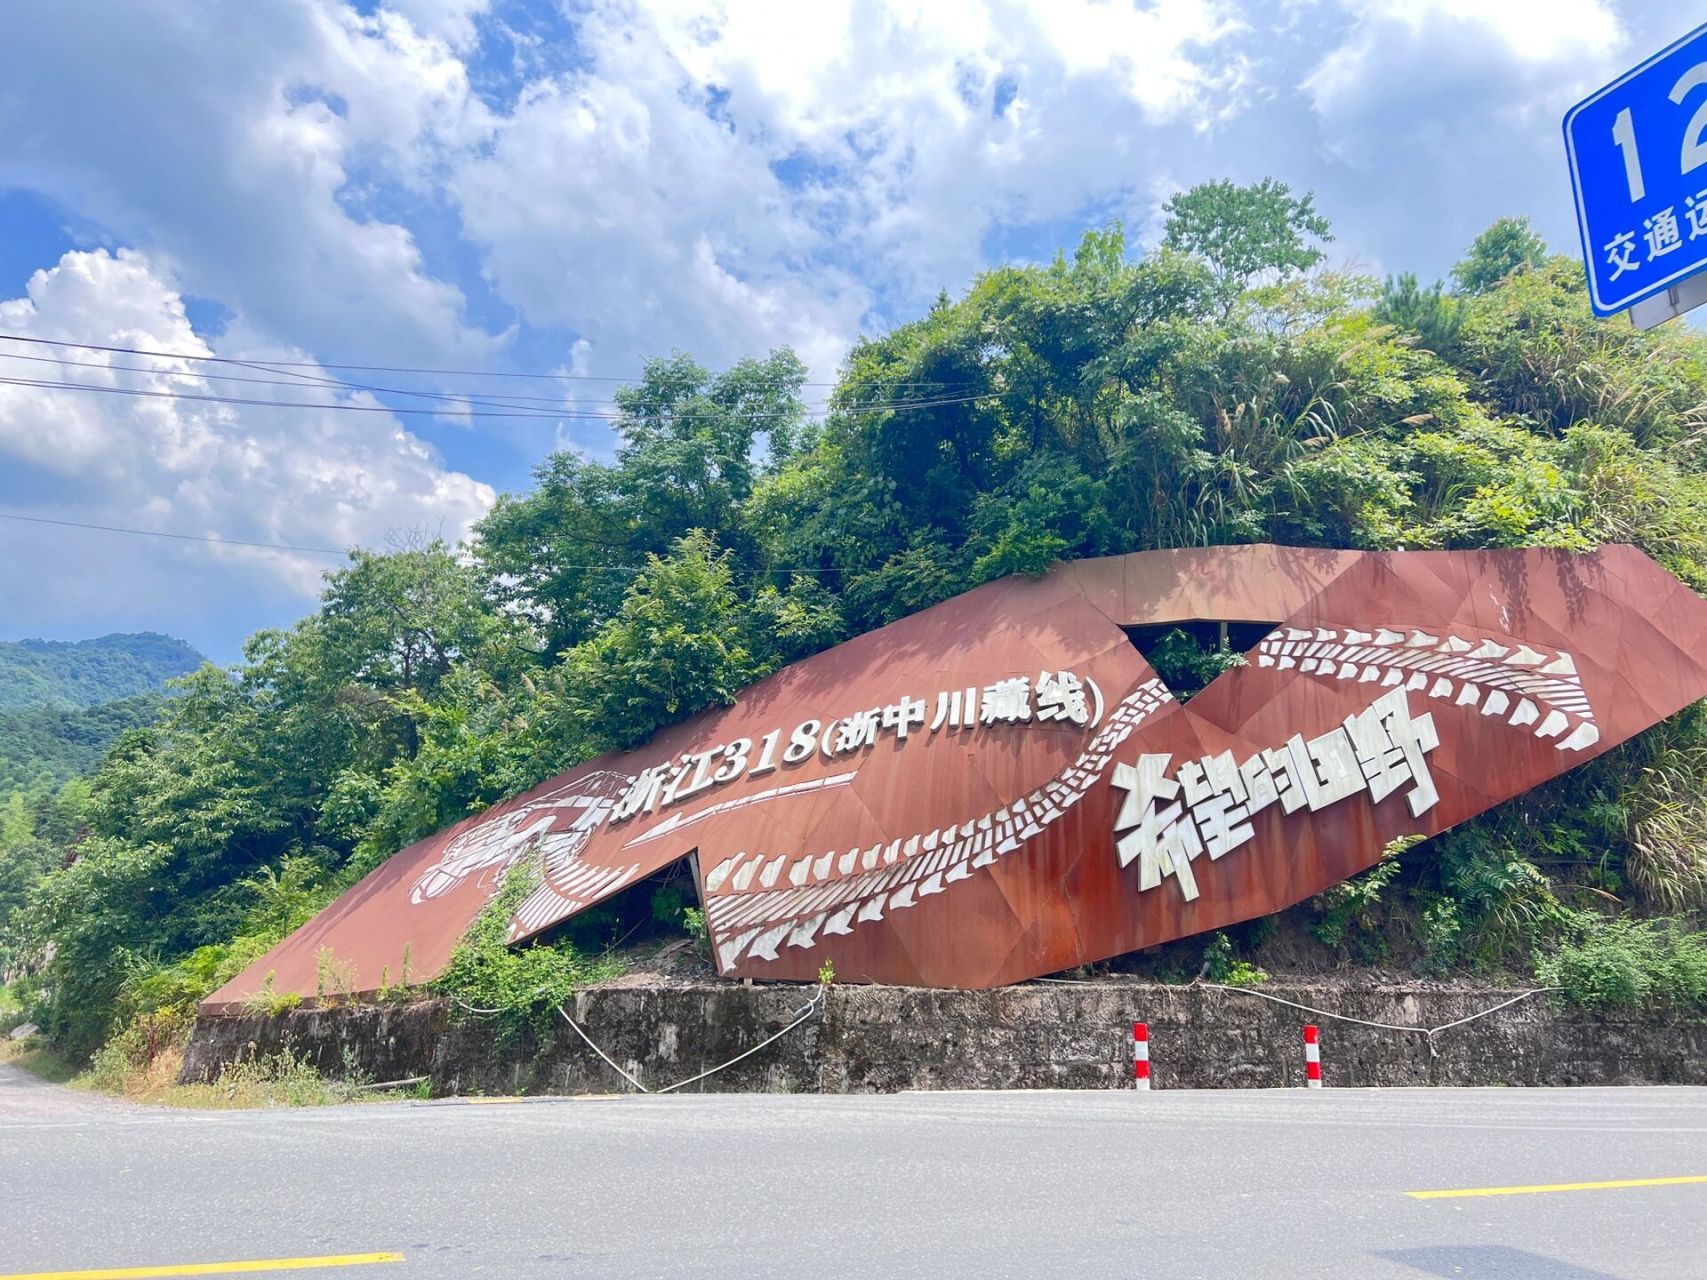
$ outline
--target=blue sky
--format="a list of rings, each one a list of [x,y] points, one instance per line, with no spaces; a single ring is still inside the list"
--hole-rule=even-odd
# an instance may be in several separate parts
[[[1527,214],[1558,250],[1576,252],[1558,120],[1578,97],[1700,21],[1685,5],[1605,0],[1111,0],[650,4],[516,0],[157,0],[109,0],[94,7],[12,0],[0,53],[0,334],[295,365],[298,387],[209,381],[210,372],[264,377],[252,370],[0,342],[0,377],[297,402],[239,405],[0,384],[0,513],[302,547],[380,545],[421,530],[455,539],[553,448],[609,454],[609,427],[589,413],[648,356],[683,349],[713,367],[787,343],[828,381],[851,341],[903,321],[997,262],[1041,260],[1113,216],[1148,244],[1170,193],[1204,179],[1277,177],[1311,191],[1336,228],[1335,265],[1439,275],[1494,217]],[[0,521],[0,638],[165,629],[228,661],[247,633],[305,613],[330,557]],[[545,396],[539,418],[454,418],[382,411],[424,400],[312,385],[302,377],[381,378],[324,369],[349,363],[466,370],[453,376],[383,375],[383,385],[421,391]],[[508,384],[483,372],[577,374],[575,379]],[[302,407],[325,399],[381,412]],[[79,366],[20,361],[60,354]]]

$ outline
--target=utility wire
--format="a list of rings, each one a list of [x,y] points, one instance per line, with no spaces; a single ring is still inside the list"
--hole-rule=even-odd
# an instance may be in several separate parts
[[[454,410],[431,407],[394,407],[382,405],[360,405],[344,403],[278,400],[105,386],[76,382],[0,377],[0,385],[171,400],[193,401],[257,407],[325,410],[349,412],[420,415],[457,418],[558,419],[566,417],[591,417],[596,415],[567,413],[549,414],[533,410]]]
[[[433,392],[318,377],[277,368],[261,362],[229,361],[233,366],[257,371],[288,373],[286,378],[258,378],[201,371],[164,369],[70,358],[66,356],[34,356],[0,350],[0,359],[31,363],[148,375],[163,378],[180,378],[274,386],[322,386],[378,394],[397,395],[493,408],[525,408],[531,405],[554,406],[554,410],[537,410],[540,416],[551,417],[584,412],[567,408],[564,397],[505,395],[497,397],[456,391]],[[859,411],[929,406],[937,401],[927,398],[882,402],[857,407]],[[828,403],[801,405],[805,413],[828,412]]]
[[[458,409],[265,399],[99,385],[71,381],[0,377],[0,385],[259,407],[419,415],[450,418],[483,418],[615,421],[635,420],[629,413],[566,409],[558,411],[523,409]],[[858,414],[962,404],[1000,397],[1003,393],[985,393],[979,395],[882,404],[845,409],[840,412]],[[795,416],[789,411],[761,414],[670,414],[676,420],[691,421],[697,417],[720,418],[754,422]],[[829,411],[802,408],[802,416]],[[168,371],[141,371],[163,376],[174,376]],[[467,397],[454,397],[467,403]]]
[[[217,535],[200,535],[125,527],[0,512],[0,520],[4,520],[129,535],[170,539],[174,540],[332,556],[343,558],[359,548],[337,548],[244,540]],[[789,567],[755,568],[724,566],[733,574],[760,576],[779,574],[798,575],[823,575],[856,572],[845,568],[825,568]],[[560,570],[569,570],[639,574],[649,571],[650,566],[619,564],[566,564],[554,566]]]
[[[294,374],[287,378],[262,378],[202,371],[161,369],[125,364],[109,364],[99,361],[83,361],[61,356],[32,356],[0,350],[0,359],[30,363],[140,374],[161,378],[195,379],[207,382],[225,382],[288,387],[322,386],[381,394],[391,394],[485,407],[506,408],[527,408],[527,402],[561,406],[565,402],[559,397],[478,397],[456,393],[442,393],[362,384],[333,379],[316,378],[305,374]],[[239,366],[262,371],[272,371],[266,365],[245,363]],[[542,410],[531,410],[544,416],[559,416]]]
[[[312,361],[293,362],[265,361],[272,369],[305,368],[361,372],[378,372],[467,377],[482,377],[554,381],[583,381],[634,384],[641,380],[634,377],[478,370],[463,370],[421,367],[383,366]],[[47,346],[76,348],[167,359],[230,364],[252,364],[252,362],[230,357],[167,352],[0,333],[0,339]],[[970,385],[928,380],[891,384],[896,387],[930,387],[940,389],[953,389]],[[804,381],[803,386],[836,387],[840,383]]]
[[[122,534],[245,547],[344,557],[348,551],[333,548],[250,541],[211,535],[200,535],[112,526],[59,519],[7,513],[0,513],[0,519],[13,521]]]

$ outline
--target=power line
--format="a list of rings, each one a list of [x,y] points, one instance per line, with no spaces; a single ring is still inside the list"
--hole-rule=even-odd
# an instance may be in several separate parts
[[[111,526],[59,519],[7,513],[0,513],[0,519],[38,524],[175,540],[315,554],[331,555],[343,558],[349,552],[340,549],[243,540],[211,535],[195,535],[164,531]]]
[[[275,370],[303,368],[359,372],[377,372],[466,377],[482,377],[553,381],[583,381],[634,384],[642,380],[634,377],[481,370],[461,370],[424,367],[386,366],[310,361],[274,361],[254,362],[231,357],[167,352],[0,333],[4,340],[59,347],[69,347],[166,359],[254,366],[259,363]],[[935,379],[890,384],[895,387],[930,387],[948,389],[972,385],[947,383]],[[839,382],[802,381],[802,386],[837,387]]]
[[[552,412],[533,410],[456,410],[440,408],[278,400],[97,385],[88,383],[0,376],[1,385],[173,400],[182,400],[255,407],[435,416],[450,418],[485,418],[562,420],[633,421],[633,414],[575,410]],[[956,405],[1000,397],[1004,392],[851,408],[839,411],[856,414]],[[756,422],[793,415],[785,412],[770,414],[732,414],[734,420]],[[687,415],[672,415],[681,420],[692,420],[698,416],[715,417],[721,415]]]
[[[590,417],[595,415],[566,413],[551,414],[534,411],[451,410],[429,407],[398,407],[341,403],[266,399],[106,386],[75,382],[0,377],[0,385],[161,399],[204,402],[255,407],[326,410],[349,412],[422,415],[459,418],[512,418],[556,420],[567,417]]]
[[[111,533],[231,546],[334,556],[342,559],[361,547],[336,548],[244,540],[217,535],[200,535],[117,526],[0,512],[0,520],[4,520]],[[758,576],[778,574],[805,575],[840,574],[855,571],[843,568],[774,567],[766,569],[725,566],[731,573]],[[644,573],[649,571],[650,565],[568,564],[553,566],[559,570],[576,570],[592,572]]]
[[[82,361],[63,356],[32,356],[0,350],[0,359],[39,364],[141,374],[161,378],[188,378],[204,381],[292,387],[323,386],[381,394],[394,394],[456,403],[505,408],[523,407],[521,402],[556,405],[565,403],[558,397],[504,397],[496,399],[453,393],[441,393],[368,385],[333,379],[314,378],[307,375],[294,375],[290,378],[260,378],[231,374],[151,368],[127,364],[110,364],[99,361]],[[239,366],[269,371],[266,365],[245,364]],[[558,416],[541,410],[533,410],[543,416]]]
[[[541,416],[558,417],[565,413],[582,413],[587,411],[567,409],[563,397],[507,395],[497,397],[457,391],[434,392],[370,384],[292,373],[286,378],[257,378],[201,371],[163,369],[90,360],[79,360],[64,356],[33,356],[0,350],[0,359],[113,372],[128,372],[163,378],[191,378],[206,381],[276,386],[323,386],[349,390],[500,408],[515,408],[536,405],[554,406],[554,410],[536,410]],[[861,407],[861,411],[878,408],[909,408],[934,403],[928,400],[902,400]],[[223,363],[263,372],[287,372],[264,363],[232,360]],[[802,404],[803,412],[827,412],[828,404],[812,405]],[[0,341],[14,340],[0,334]]]

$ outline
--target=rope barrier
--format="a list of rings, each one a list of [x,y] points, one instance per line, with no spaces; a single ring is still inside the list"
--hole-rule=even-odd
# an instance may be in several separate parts
[[[828,987],[821,984],[816,994],[796,1012],[793,1022],[731,1059],[696,1075],[656,1090],[649,1089],[613,1061],[559,1005],[557,1013],[603,1061],[643,1094],[663,1095],[697,1082],[736,1064],[796,1029],[811,1018],[825,999]]]
[[[1320,1017],[1376,1029],[1425,1036],[1432,1057],[1436,1052],[1434,1040],[1441,1033],[1483,1018],[1536,995],[1561,990],[1557,985],[1526,990],[1494,1006],[1451,1022],[1428,1028],[1373,1021],[1303,1004],[1251,988],[1204,982],[1188,985],[1259,998]],[[801,1026],[818,1012],[828,991],[828,986],[820,986],[816,994],[795,1012],[794,1021],[730,1060],[683,1080],[656,1090],[649,1089],[610,1058],[559,1005],[555,1011],[601,1059],[640,1093],[661,1096],[695,1083],[735,1065]],[[1040,977],[1036,981],[1079,986],[1103,986],[1107,984],[1077,980]],[[490,1014],[500,1010],[478,1008],[458,999],[456,1003],[473,1013]]]
[[[567,1013],[559,1006],[557,1011],[563,1019],[598,1056],[602,1059],[614,1070],[643,1094],[652,1092],[619,1066],[595,1043],[591,1039]]]
[[[810,1018],[824,997],[829,987],[821,985],[817,993],[797,1014],[796,1021],[729,1061],[690,1078],[656,1091],[660,1095],[696,1082],[735,1064],[792,1031]]]
[[[1561,987],[1549,986],[1527,990],[1490,1008],[1436,1027],[1428,1028],[1371,1021],[1291,1001],[1251,987],[1237,987],[1216,983],[1199,981],[1187,984],[1186,988],[1201,987],[1259,998],[1322,1017],[1378,1029],[1425,1035],[1430,1039],[1442,1032],[1482,1018],[1537,994],[1560,991]],[[1107,987],[1110,983],[1049,977],[1039,977],[1034,981],[1065,985]]]
[[[1537,994],[1562,990],[1555,986],[1530,989],[1485,1010],[1433,1028],[1400,1025],[1372,1021],[1309,1006],[1248,987],[1236,987],[1214,983],[1196,983],[1192,985],[1260,998],[1329,1019],[1385,1030],[1425,1035],[1432,1051],[1434,1037],[1442,1032],[1482,1018]]]

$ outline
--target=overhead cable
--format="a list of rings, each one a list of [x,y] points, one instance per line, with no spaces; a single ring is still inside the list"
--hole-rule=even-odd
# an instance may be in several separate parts
[[[218,545],[345,557],[360,547],[338,548],[245,540],[216,534],[202,535],[126,527],[0,512],[1,520]],[[753,576],[786,575],[811,576],[856,572],[845,568],[784,566],[761,568],[726,565],[725,569],[732,574]],[[559,570],[639,574],[650,571],[650,565],[610,564],[563,564],[554,567]]]
[[[333,548],[250,541],[214,535],[198,535],[97,524],[53,518],[7,513],[0,513],[0,519],[12,521],[185,541],[313,554],[332,555],[342,558],[347,554],[347,550]]]
[[[642,380],[638,377],[509,371],[476,370],[303,361],[268,361],[263,362],[275,369],[304,368],[360,372],[377,372],[466,377],[481,377],[552,381],[579,381],[633,384]],[[0,339],[60,347],[69,347],[159,358],[214,363],[249,364],[253,361],[230,357],[185,353],[178,353],[11,334],[0,334]],[[897,387],[928,387],[947,389],[968,385],[929,380],[891,384]],[[840,382],[803,381],[800,385],[835,388]]]
[[[421,406],[415,407],[265,399],[99,385],[73,381],[0,377],[0,385],[271,408],[310,409],[344,412],[404,414],[449,418],[483,418],[603,421],[607,422],[634,421],[636,416],[630,413],[571,409],[552,411],[528,409],[455,409]],[[835,411],[846,414],[884,413],[902,409],[928,408],[969,403],[1001,396],[994,392],[977,395],[851,407]],[[797,416],[787,410],[770,413],[701,413],[669,414],[674,418],[690,420],[700,417],[756,422]],[[801,417],[829,411],[801,409]],[[149,371],[161,376],[171,376],[167,371]],[[455,398],[466,403],[466,397]]]

